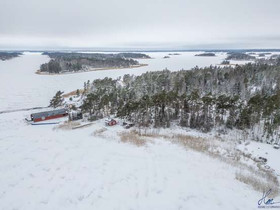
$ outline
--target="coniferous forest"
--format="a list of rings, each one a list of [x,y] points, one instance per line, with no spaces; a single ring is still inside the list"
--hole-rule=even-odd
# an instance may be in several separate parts
[[[2,59],[2,61],[11,59],[17,57],[18,57],[23,54],[20,52],[0,52],[0,62]]]
[[[113,54],[91,53],[72,53],[50,52],[44,52],[43,54],[48,56],[52,59],[47,63],[45,63],[40,66],[40,71],[43,72],[54,73],[56,74],[68,72],[75,72],[80,71],[87,70],[91,68],[126,68],[140,65],[136,59],[146,59],[150,58],[148,55],[139,53],[121,53]]]
[[[209,132],[214,129],[220,132],[226,132],[232,129],[238,129],[248,133],[254,139],[258,141],[265,141],[269,143],[277,142],[279,137],[280,115],[280,58],[260,61],[256,63],[250,63],[242,66],[228,67],[216,67],[212,66],[205,68],[195,68],[189,71],[185,70],[173,72],[166,70],[155,72],[148,72],[139,76],[125,75],[121,78],[115,79],[107,78],[95,80],[89,85],[85,86],[84,99],[83,104],[81,107],[84,113],[89,113],[91,119],[98,119],[109,115],[113,115],[133,122],[139,126],[169,127],[174,124],[199,130],[203,132]]]

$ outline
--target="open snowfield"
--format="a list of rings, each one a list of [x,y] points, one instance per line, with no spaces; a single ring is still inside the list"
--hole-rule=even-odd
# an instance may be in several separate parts
[[[235,179],[235,168],[227,164],[203,154],[184,148],[161,139],[157,139],[140,148],[132,144],[121,143],[117,133],[124,130],[120,125],[109,129],[99,135],[94,135],[94,131],[104,128],[103,121],[99,121],[90,127],[72,130],[53,129],[54,125],[42,126],[35,126],[27,125],[22,119],[28,112],[2,114],[1,119],[0,129],[1,134],[0,143],[0,209],[6,210],[13,209],[106,209],[255,209],[261,194]]]
[[[29,210],[78,209],[82,210],[93,209],[147,209],[152,210],[165,209],[169,210],[176,209],[258,209],[258,200],[262,198],[262,193],[255,190],[251,186],[236,180],[236,173],[239,169],[230,164],[208,155],[174,143],[160,137],[151,139],[146,144],[142,146],[122,142],[119,133],[126,131],[120,126],[106,128],[101,120],[88,127],[73,130],[69,129],[58,129],[56,125],[38,126],[30,126],[23,120],[33,111],[20,111],[0,114],[0,210]],[[184,68],[188,69],[196,65],[201,66],[220,63],[226,55],[222,54],[214,58],[194,57],[195,52],[189,52],[167,59],[161,58],[168,53],[149,53],[154,59],[139,61],[150,65],[142,68],[91,72],[67,75],[51,76],[45,76],[34,74],[41,63],[49,61],[47,57],[39,54],[28,53],[18,58],[0,63],[0,111],[42,106],[47,106],[50,99],[58,89],[67,92],[82,87],[84,81],[91,80],[108,76],[116,78],[127,73],[140,74],[149,70],[161,70],[166,67],[175,70]],[[257,150],[270,160],[270,156],[279,161],[267,162],[278,172],[280,167],[279,160],[279,150],[270,151],[271,145],[258,144],[253,142],[246,146],[241,144],[240,149],[248,151],[257,155]],[[166,133],[178,132],[171,129]],[[274,201],[280,201],[279,195]],[[181,130],[185,135],[189,132]]]

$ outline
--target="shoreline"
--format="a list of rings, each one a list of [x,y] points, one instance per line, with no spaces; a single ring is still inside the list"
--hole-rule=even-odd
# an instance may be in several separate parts
[[[246,64],[244,63],[245,64],[241,63],[240,64],[236,63],[233,63],[231,64],[216,64],[216,66],[220,66],[224,67],[229,66],[235,66],[240,65],[241,66]]]
[[[148,64],[138,64],[140,65],[136,65],[127,67],[117,67],[101,68],[96,68],[87,70],[83,70],[75,72],[68,72],[58,73],[54,73],[42,72],[39,70],[36,71],[35,74],[42,75],[51,75],[49,76],[53,75],[55,76],[56,75],[65,75],[72,74],[83,73],[95,71],[99,71],[112,70],[116,70],[127,69],[132,68],[130,69],[137,68],[145,66],[148,66]]]

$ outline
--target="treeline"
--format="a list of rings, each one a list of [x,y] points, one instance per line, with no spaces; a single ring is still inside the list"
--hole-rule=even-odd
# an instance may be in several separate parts
[[[199,56],[212,57],[217,55],[214,53],[200,53],[202,54],[197,54],[194,56]]]
[[[83,103],[82,108],[83,112],[89,113],[92,119],[96,119],[113,114],[117,116],[131,121],[140,126],[168,127],[173,123],[186,127],[200,130],[204,132],[208,132],[214,129],[224,131],[235,128],[245,131],[255,140],[273,142],[279,138],[280,115],[280,66],[257,63],[242,66],[230,67],[218,67],[196,68],[190,71],[185,71],[171,72],[167,70],[156,72],[148,72],[140,76],[126,75],[120,80],[114,80],[110,78],[95,80],[89,86],[85,87],[86,96]]]
[[[19,52],[0,52],[0,60],[5,61],[3,60],[8,60],[19,56],[23,54]]]
[[[48,55],[51,59],[49,62],[41,65],[40,70],[42,72],[56,73],[69,72],[74,72],[84,70],[88,70],[92,68],[124,68],[139,65],[139,62],[133,59],[137,59],[150,58],[147,55],[139,53],[122,53],[114,54],[92,53],[75,53],[45,52],[44,55]]]
[[[226,60],[255,60],[255,57],[245,53],[235,52],[228,52],[228,56],[227,56]]]

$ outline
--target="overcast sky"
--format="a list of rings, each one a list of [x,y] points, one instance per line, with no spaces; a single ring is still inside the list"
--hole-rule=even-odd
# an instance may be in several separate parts
[[[34,49],[53,48],[156,48],[160,49],[167,48],[187,49],[208,48],[280,48],[280,0],[45,0],[0,0],[0,49],[15,48],[19,49],[26,48]]]

